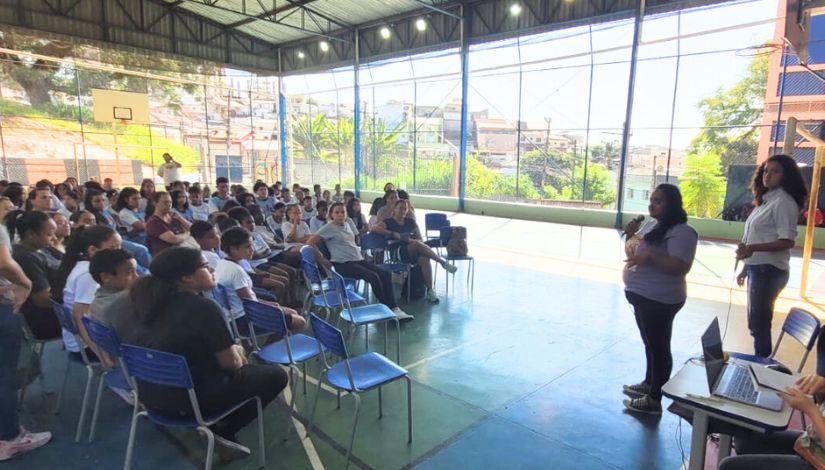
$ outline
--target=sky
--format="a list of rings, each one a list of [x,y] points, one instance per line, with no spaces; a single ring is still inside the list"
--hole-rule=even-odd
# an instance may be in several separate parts
[[[591,35],[587,26],[475,46],[471,49],[470,60],[471,75],[468,99],[470,112],[488,109],[491,117],[502,117],[515,122],[520,114],[523,120],[540,127],[549,116],[553,134],[567,133],[584,136],[589,122],[591,143],[606,140],[619,140],[625,117],[633,27],[632,19],[593,26]],[[674,118],[674,130],[673,149],[684,149],[703,122],[697,103],[717,90],[735,84],[746,72],[752,57],[752,47],[773,39],[778,7],[777,0],[754,0],[645,18],[638,63],[632,120],[631,145],[668,145],[678,54],[678,80]],[[441,106],[460,96],[460,62],[455,50],[425,57],[404,58],[362,67],[361,96],[369,108],[394,100]],[[336,93],[328,91],[339,88],[338,99],[351,107],[353,75],[351,68],[329,72],[284,78],[287,94],[324,91],[313,95],[318,102],[334,102]],[[594,53],[592,96],[589,91],[591,85],[591,46]],[[522,64],[522,80],[519,84],[519,60]],[[374,94],[370,83],[384,83],[375,87]]]

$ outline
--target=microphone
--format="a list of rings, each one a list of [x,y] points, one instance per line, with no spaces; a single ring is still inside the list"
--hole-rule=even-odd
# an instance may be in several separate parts
[[[643,215],[639,215],[635,217],[634,217],[631,222],[635,222],[640,223],[645,219],[645,216]],[[623,231],[621,235],[622,237],[626,237],[627,236],[627,232],[625,231]]]

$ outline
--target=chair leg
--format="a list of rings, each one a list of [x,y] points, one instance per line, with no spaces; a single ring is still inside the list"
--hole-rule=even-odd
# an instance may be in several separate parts
[[[369,325],[365,324],[364,326],[365,330],[365,351],[369,351],[368,338],[368,333]]]
[[[211,430],[210,430],[205,426],[200,426],[196,429],[205,435],[207,439],[207,450],[205,463],[204,468],[206,470],[211,470],[212,466],[213,459],[214,445],[214,436]]]
[[[411,380],[409,376],[405,376],[407,384],[408,412],[408,443],[412,443],[412,405]]]
[[[109,372],[103,372],[100,376],[98,384],[96,396],[90,426],[90,430],[88,440],[89,443],[93,442],[95,434],[96,428],[96,424],[98,419],[100,402],[103,391],[105,381],[105,377]]]
[[[87,366],[87,378],[84,390],[83,398],[82,402],[76,430],[75,441],[76,443],[80,441],[83,427],[85,422],[85,415],[87,408],[94,375],[94,370],[90,367]]]
[[[302,365],[303,385],[303,394],[306,395],[307,393],[307,365],[305,361]]]
[[[337,405],[336,409],[340,409],[341,405],[341,394],[339,389],[336,389],[337,401]]]
[[[380,385],[378,388],[378,393],[379,413],[379,419],[383,418],[382,403],[382,388]]]
[[[321,392],[321,385],[326,371],[323,371],[318,378],[318,382],[316,390],[316,394],[308,423],[306,429],[306,433],[305,438],[308,438],[313,424],[314,417],[316,410],[318,402],[319,397]],[[340,394],[339,399],[340,401]]]
[[[256,397],[258,424],[259,446],[259,460],[260,468],[265,468],[266,462],[265,450],[264,419],[262,404],[260,398]],[[293,401],[294,399],[294,393],[293,395]]]
[[[383,321],[384,331],[384,353],[385,357],[387,355],[388,345],[388,338],[387,340],[388,330],[387,321]]]
[[[136,436],[136,429],[138,418],[146,412],[138,412],[139,405],[136,398],[133,409],[133,413],[129,436],[127,443],[126,455],[123,468],[125,470],[131,470],[132,456],[134,448]]]
[[[356,432],[357,428],[360,406],[360,398],[358,394],[352,391],[352,395],[354,396],[356,405],[355,406],[355,410],[354,419],[349,446],[347,452],[345,470],[347,470],[349,465],[350,460]]]
[[[396,362],[399,366],[401,365],[400,356],[401,343],[400,328],[400,323],[397,318],[394,320],[396,328],[397,338]]]
[[[63,398],[66,386],[68,380],[69,370],[71,365],[71,361],[67,354],[67,362],[64,374],[64,378],[58,397],[56,405],[55,414],[59,414],[62,410],[62,406]]]

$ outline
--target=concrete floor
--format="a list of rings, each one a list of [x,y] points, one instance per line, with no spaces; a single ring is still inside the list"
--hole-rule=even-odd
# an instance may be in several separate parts
[[[677,470],[689,453],[690,427],[666,412],[659,418],[642,418],[623,412],[621,384],[639,382],[644,372],[643,348],[621,286],[622,248],[617,231],[451,213],[452,224],[468,227],[470,253],[477,258],[474,295],[465,286],[466,266],[461,266],[449,296],[445,295],[443,270],[438,273],[437,289],[443,300],[434,307],[420,300],[403,307],[417,319],[402,325],[402,363],[413,377],[414,441],[406,445],[406,390],[402,383],[385,386],[383,419],[378,419],[376,392],[364,394],[352,465],[365,469],[425,468],[658,469]],[[72,443],[82,393],[83,373],[74,367],[63,411],[58,417],[44,411],[54,396],[43,396],[37,383],[32,388],[21,419],[33,430],[52,430],[55,439],[47,447],[4,465],[9,468],[119,468],[124,455],[131,409],[109,393],[104,396],[96,443]],[[733,245],[702,240],[689,281],[690,298],[675,320],[673,343],[675,368],[699,352],[699,337],[713,316],[719,316],[728,350],[752,351],[744,319],[744,291],[733,287]],[[342,467],[354,408],[353,397],[343,397],[341,409],[336,409],[335,395],[323,390],[316,419],[319,430],[303,441],[287,431],[286,407],[279,401],[266,408],[267,468],[316,469]],[[200,468],[206,443],[193,431],[160,431],[146,422],[140,423],[133,469]],[[791,282],[779,302],[777,313],[797,304],[821,314],[821,306],[798,299],[799,255],[793,261]],[[47,389],[54,390],[62,377],[65,353],[51,346],[44,359]],[[302,431],[316,390],[312,382],[306,397],[299,390],[296,403],[299,416],[291,422]],[[813,294],[825,294],[821,260],[812,265]],[[801,351],[788,342],[779,357],[791,364],[798,363]],[[257,467],[256,455],[215,468],[238,469]],[[243,430],[239,438],[257,452],[255,426]],[[349,342],[353,353],[364,352],[363,329]],[[381,344],[381,330],[370,333],[372,349]],[[777,314],[775,329],[779,329],[784,315]],[[311,366],[310,378],[318,376],[316,365]],[[391,349],[396,337],[390,332]]]

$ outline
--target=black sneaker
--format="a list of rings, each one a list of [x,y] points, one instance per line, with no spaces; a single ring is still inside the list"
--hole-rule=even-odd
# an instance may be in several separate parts
[[[629,410],[637,412],[659,415],[661,415],[662,411],[661,402],[653,399],[650,396],[646,395],[640,398],[628,399],[623,401],[624,406]]]
[[[627,385],[623,385],[623,393],[633,398],[640,398],[650,393],[650,385],[645,382],[641,382],[637,384]]]

